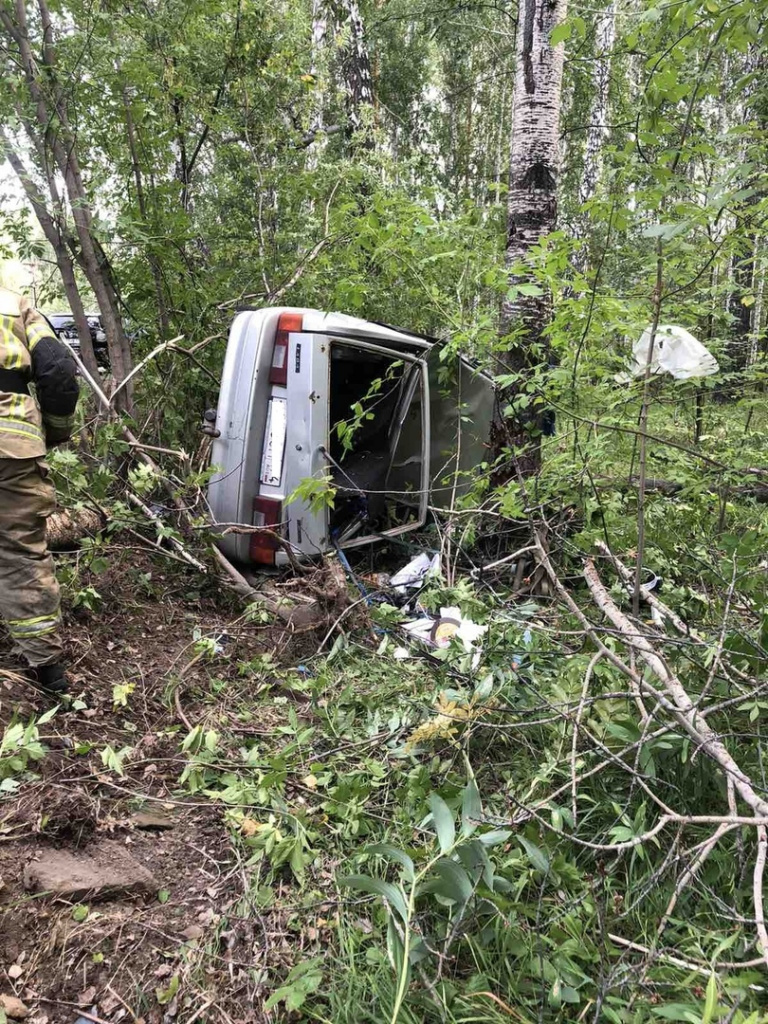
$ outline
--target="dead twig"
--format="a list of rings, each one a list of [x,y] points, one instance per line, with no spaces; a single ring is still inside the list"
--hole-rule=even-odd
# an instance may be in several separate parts
[[[758,847],[753,876],[753,896],[755,912],[755,920],[759,946],[765,963],[768,965],[768,932],[766,928],[763,901],[763,879],[766,860],[766,854],[768,850],[768,835],[764,824],[759,824],[757,828]]]
[[[580,724],[588,696],[590,683],[593,672],[597,664],[604,655],[599,651],[592,657],[586,670],[579,703],[574,722],[572,738],[571,761],[571,791],[573,826],[575,829],[577,822],[577,786],[576,757]]]

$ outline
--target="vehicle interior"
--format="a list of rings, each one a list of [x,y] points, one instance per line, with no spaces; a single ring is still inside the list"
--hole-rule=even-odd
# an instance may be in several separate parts
[[[330,517],[331,537],[341,543],[405,526],[417,518],[426,452],[422,428],[423,381],[420,368],[407,361],[367,349],[353,343],[333,343],[330,355],[329,459],[332,481],[337,491],[335,505]]]

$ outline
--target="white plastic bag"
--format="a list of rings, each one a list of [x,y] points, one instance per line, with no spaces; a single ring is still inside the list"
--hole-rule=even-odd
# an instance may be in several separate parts
[[[719,366],[716,360],[709,350],[684,328],[676,325],[660,325],[656,332],[651,360],[651,374],[669,373],[676,379],[687,379],[709,376],[718,372]],[[645,375],[652,329],[648,327],[633,347],[633,365],[631,370],[634,377]]]

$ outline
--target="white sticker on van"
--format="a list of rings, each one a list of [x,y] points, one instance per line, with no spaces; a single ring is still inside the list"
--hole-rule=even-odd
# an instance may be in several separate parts
[[[271,398],[269,402],[260,479],[262,483],[272,486],[279,486],[282,478],[286,439],[287,417],[287,399]]]

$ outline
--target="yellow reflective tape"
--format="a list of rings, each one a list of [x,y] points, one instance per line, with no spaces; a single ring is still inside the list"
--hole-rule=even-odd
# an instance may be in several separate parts
[[[62,620],[60,614],[55,614],[29,619],[13,620],[8,622],[8,628],[11,634],[16,637],[23,636],[39,635],[45,632],[49,632],[55,630]]]
[[[20,429],[19,427],[7,426],[3,418],[0,418],[0,432],[14,434],[35,440],[43,441],[43,432],[37,428],[30,425],[24,425],[27,429]],[[18,423],[18,421],[13,422]]]
[[[47,325],[41,324],[33,324],[25,330],[30,351],[32,351],[41,339],[47,337],[52,337],[51,329]]]
[[[7,423],[12,423],[14,426],[23,428],[32,433],[37,433],[41,434],[40,428],[35,424],[26,419],[8,415],[4,416],[0,414],[0,429]]]
[[[47,424],[58,427],[67,427],[74,424],[75,420],[75,415],[61,416],[50,414],[44,414],[44,419]]]
[[[7,620],[9,625],[34,625],[43,622],[57,620],[61,617],[59,612],[54,615],[49,615],[11,620]]]
[[[21,640],[30,637],[41,637],[46,635],[46,633],[55,633],[60,623],[59,619],[51,626],[44,626],[29,630],[24,627],[20,628],[8,627],[8,631],[13,638],[17,640]]]
[[[14,319],[5,315],[0,318],[0,366],[9,369],[21,368],[24,366],[26,349],[23,344],[13,332]]]

